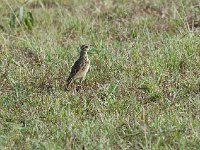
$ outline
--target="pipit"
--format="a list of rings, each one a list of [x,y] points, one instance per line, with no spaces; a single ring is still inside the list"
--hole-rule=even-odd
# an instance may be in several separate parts
[[[79,59],[77,60],[71,69],[70,75],[69,76],[67,80],[66,87],[66,89],[68,89],[70,85],[73,81],[80,80],[80,84],[84,80],[87,73],[90,67],[90,61],[88,57],[88,54],[87,53],[89,49],[89,45],[82,45],[80,48],[81,50]]]

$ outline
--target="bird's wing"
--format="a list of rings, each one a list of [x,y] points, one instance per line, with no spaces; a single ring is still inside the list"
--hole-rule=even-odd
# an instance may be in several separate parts
[[[82,66],[81,61],[82,60],[78,59],[73,66],[71,70],[69,78],[73,78],[73,76],[75,76],[78,71],[79,71]]]

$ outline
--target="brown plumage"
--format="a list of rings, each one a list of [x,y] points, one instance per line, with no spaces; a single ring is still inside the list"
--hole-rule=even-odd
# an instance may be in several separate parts
[[[71,83],[76,80],[80,79],[80,80],[82,84],[83,79],[84,80],[87,73],[90,67],[90,59],[89,61],[87,53],[89,49],[89,46],[87,45],[82,45],[80,49],[81,49],[80,56],[79,58],[75,63],[72,68],[69,76],[67,80],[66,87],[66,89],[68,89]]]

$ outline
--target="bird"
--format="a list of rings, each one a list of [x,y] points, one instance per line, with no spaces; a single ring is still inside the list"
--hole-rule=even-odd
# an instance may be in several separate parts
[[[72,82],[78,80],[79,78],[81,84],[85,78],[88,71],[89,71],[90,65],[90,60],[89,60],[87,52],[89,51],[89,47],[91,46],[87,45],[83,45],[79,48],[81,49],[79,58],[78,59],[74,64],[71,69],[69,76],[66,82],[66,90],[67,90]]]

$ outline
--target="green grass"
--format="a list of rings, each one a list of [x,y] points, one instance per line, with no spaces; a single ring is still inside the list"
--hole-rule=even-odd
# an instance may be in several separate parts
[[[110,0],[101,1],[95,0],[68,1],[62,0],[35,0],[25,5],[25,9],[32,12],[35,21],[32,32],[25,27],[9,28],[10,13],[22,5],[22,1],[18,0],[5,1],[0,6],[1,19],[0,17],[0,138],[0,149],[133,149],[200,149],[200,42],[200,7],[196,7],[198,0],[178,0],[174,1],[154,0],[146,1],[118,0],[114,1]],[[89,54],[92,68],[82,86],[82,90],[65,92],[64,87],[70,68],[78,56],[80,44],[92,44],[93,46]]]

